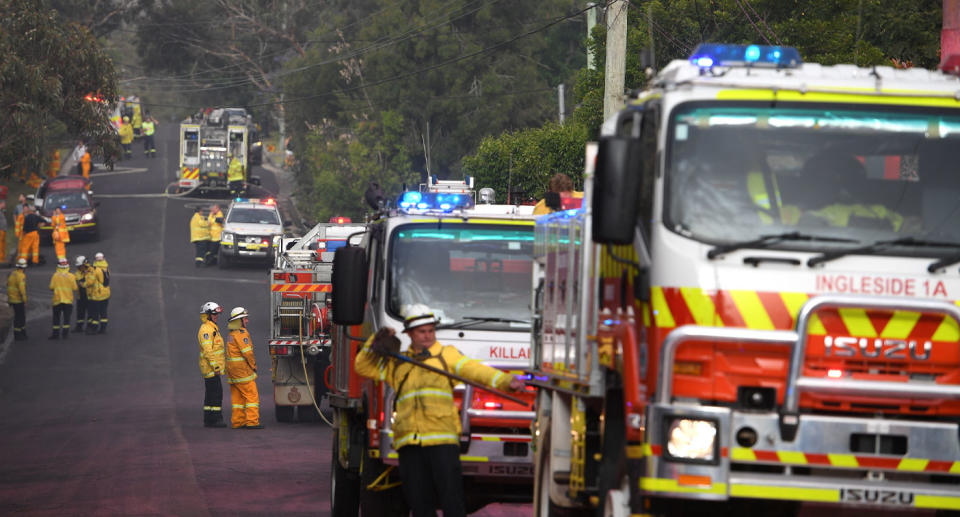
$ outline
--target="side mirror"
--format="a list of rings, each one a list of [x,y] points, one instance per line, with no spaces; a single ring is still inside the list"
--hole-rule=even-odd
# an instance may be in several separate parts
[[[633,112],[624,115],[633,118],[630,134],[602,137],[599,141],[592,204],[592,230],[594,240],[599,243],[610,244],[629,244],[633,242],[639,207],[639,191],[644,171],[640,133],[641,113]]]
[[[358,325],[363,322],[366,298],[368,269],[365,248],[349,246],[337,249],[334,256],[332,277],[333,291],[332,296],[333,322],[338,325]]]

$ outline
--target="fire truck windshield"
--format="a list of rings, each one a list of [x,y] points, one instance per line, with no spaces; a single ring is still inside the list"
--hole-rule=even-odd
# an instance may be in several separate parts
[[[909,110],[872,105],[789,103],[699,103],[679,105],[670,117],[669,126],[664,222],[669,229],[691,238],[717,245],[755,241],[764,236],[799,233],[819,235],[822,239],[780,239],[766,247],[805,250],[843,250],[875,242],[913,237],[920,240],[960,243],[960,175],[955,172],[955,150],[960,143],[960,111],[919,107]],[[891,246],[879,252],[892,255],[917,255],[919,247]],[[927,246],[922,253],[925,257],[939,252]]]
[[[408,304],[425,304],[435,310],[443,326],[457,326],[466,321],[471,329],[530,331],[525,315],[529,314],[530,282],[533,248],[533,227],[516,225],[446,224],[441,225],[408,225],[396,229],[391,237],[388,261],[388,312],[399,319]]]

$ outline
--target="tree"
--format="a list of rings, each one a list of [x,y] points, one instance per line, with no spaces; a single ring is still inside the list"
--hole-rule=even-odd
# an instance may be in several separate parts
[[[135,11],[137,0],[49,0],[50,7],[58,11],[63,18],[77,23],[87,28],[97,39],[108,36],[120,28],[124,21],[128,20]]]
[[[113,66],[90,32],[76,23],[66,22],[54,11],[44,8],[42,0],[0,0],[0,175],[5,177],[24,168],[35,171],[43,165],[43,155],[57,136],[73,138],[84,135],[110,157],[118,150],[108,116],[109,106],[116,101],[116,79]],[[100,97],[104,102],[84,100],[91,93]]]

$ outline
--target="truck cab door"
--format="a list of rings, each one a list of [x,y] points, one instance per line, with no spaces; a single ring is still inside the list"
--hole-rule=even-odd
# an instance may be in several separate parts
[[[245,126],[234,126],[228,126],[228,153],[227,162],[229,163],[230,159],[235,156],[240,160],[248,177],[249,176],[248,149],[249,144],[248,139],[249,139],[248,128]]]

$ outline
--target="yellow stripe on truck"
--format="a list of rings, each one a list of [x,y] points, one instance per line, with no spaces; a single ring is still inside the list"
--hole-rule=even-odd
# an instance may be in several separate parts
[[[916,494],[914,497],[914,507],[921,508],[960,510],[960,497],[942,496],[934,496],[930,495]]]
[[[662,492],[685,493],[726,495],[726,483],[713,483],[709,486],[680,486],[676,479],[648,478],[641,478],[639,484],[641,490],[651,492]]]
[[[803,91],[780,89],[738,89],[736,90],[723,90],[717,93],[717,99],[724,100],[742,100],[818,102],[828,102],[862,104],[875,104],[905,106],[923,106],[955,108],[960,107],[960,101],[944,92],[938,92],[941,96],[923,96],[925,92],[916,91],[915,96],[899,95],[865,95],[852,93]],[[839,90],[841,87],[823,87],[824,89]]]
[[[804,488],[781,486],[756,485],[732,483],[730,487],[730,496],[752,498],[818,502],[840,502],[840,497],[839,489],[815,488]]]

